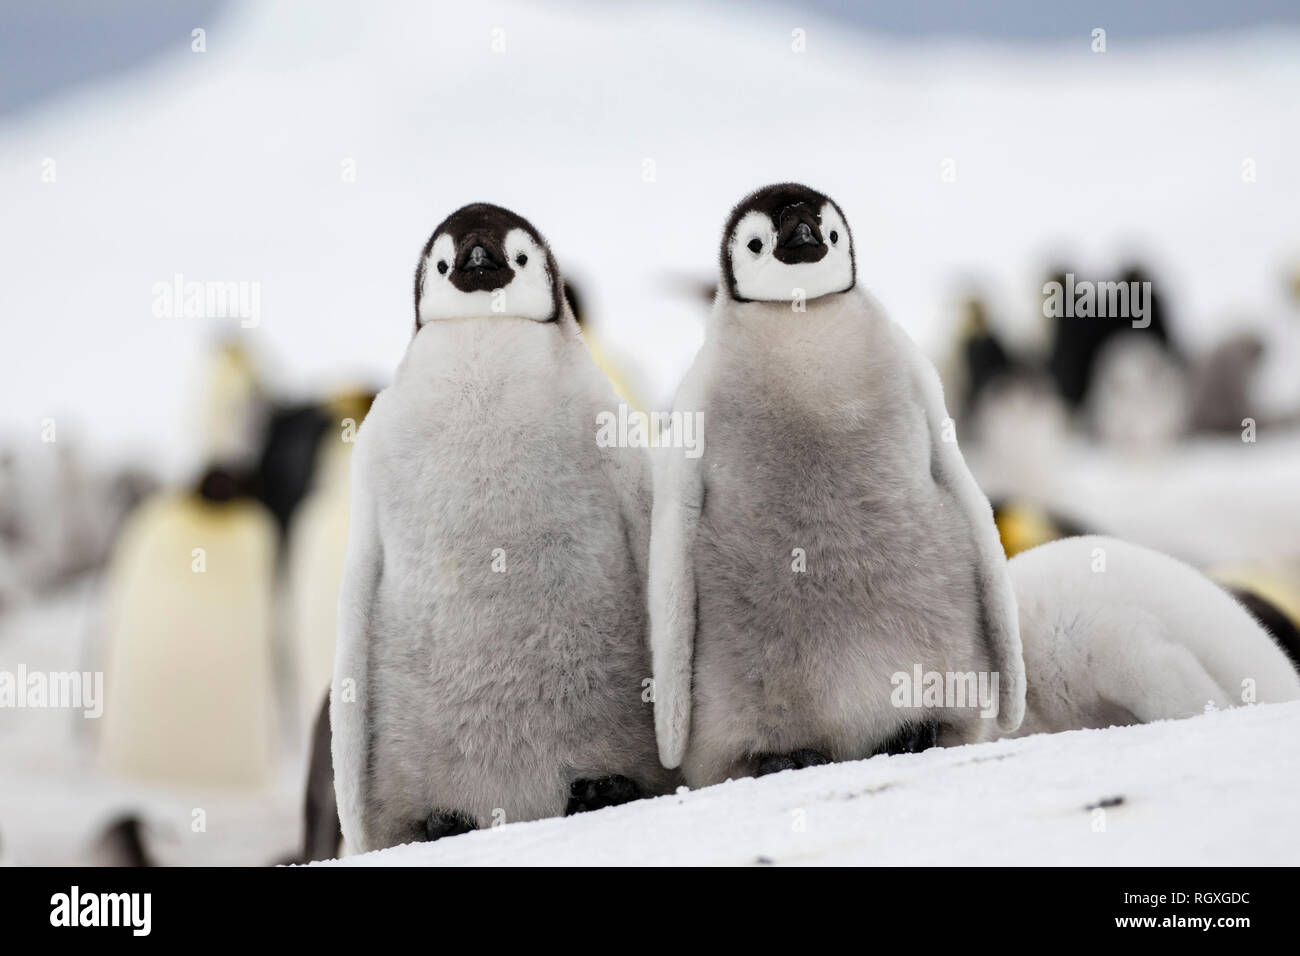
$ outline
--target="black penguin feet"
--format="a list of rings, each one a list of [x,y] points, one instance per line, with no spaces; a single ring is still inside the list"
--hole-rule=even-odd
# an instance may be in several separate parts
[[[643,796],[638,783],[620,774],[601,778],[575,780],[571,786],[571,794],[565,811],[566,815],[595,810],[630,802]]]
[[[906,725],[877,748],[872,755],[887,754],[918,753],[937,746],[939,724],[933,721]]]
[[[798,769],[830,763],[829,758],[817,751],[810,749],[800,749],[787,754],[767,754],[759,755],[756,777],[791,769]]]
[[[756,776],[761,776],[796,768],[796,764],[791,754],[767,754],[758,756],[757,763]]]
[[[468,816],[458,811],[433,811],[426,820],[424,826],[426,840],[433,841],[443,837],[459,835],[477,829],[477,824]]]

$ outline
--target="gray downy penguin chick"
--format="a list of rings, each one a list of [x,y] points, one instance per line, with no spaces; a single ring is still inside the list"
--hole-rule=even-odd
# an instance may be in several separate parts
[[[1138,545],[1102,536],[1079,536],[1048,543],[1019,554],[1008,563],[1017,599],[1029,683],[1025,719],[1013,737],[1175,719],[1248,703],[1276,703],[1300,699],[1300,677],[1282,649],[1252,615],[1227,592],[1197,570],[1172,557]]]
[[[350,527],[340,595],[340,617],[330,709],[337,801],[346,847],[360,852],[506,822],[560,815],[667,791],[677,782],[656,760],[652,708],[643,687],[650,675],[644,590],[649,536],[650,466],[645,449],[598,447],[597,415],[618,406],[611,387],[592,361],[562,294],[562,280],[548,245],[528,222],[497,205],[473,204],[454,213],[436,228],[421,254],[415,284],[416,332],[391,386],[378,396],[358,433],[353,459]]]
[[[664,766],[681,767],[690,786],[813,764],[991,738],[1018,726],[1024,710],[1024,677],[1015,604],[992,512],[959,453],[935,368],[856,281],[852,237],[841,210],[829,197],[803,186],[782,183],[742,199],[725,226],[721,251],[722,279],[703,346],[677,393],[673,417],[699,415],[704,450],[693,458],[662,439],[656,469],[649,591],[658,742]],[[914,678],[954,685],[947,696],[923,695]]]

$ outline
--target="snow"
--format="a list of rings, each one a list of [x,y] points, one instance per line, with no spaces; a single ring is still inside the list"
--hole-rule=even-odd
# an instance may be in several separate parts
[[[391,866],[456,865],[1125,865],[1295,865],[1300,862],[1300,748],[1291,745],[1300,731],[1299,703],[1242,707],[1178,721],[1047,735],[831,765],[742,780],[561,819],[513,824],[429,843],[407,845],[318,865]]]
[[[1091,53],[1090,36],[1017,45],[923,44],[871,36],[794,7],[667,3],[237,4],[207,29],[207,53],[192,53],[187,32],[164,58],[0,122],[0,258],[17,281],[0,284],[10,362],[0,383],[0,429],[30,435],[46,415],[76,426],[100,455],[149,454],[175,475],[194,465],[188,434],[196,362],[218,332],[236,335],[280,365],[284,387],[300,392],[362,377],[386,383],[411,333],[410,278],[422,243],[441,216],[468,200],[491,199],[525,214],[550,238],[563,268],[582,283],[594,322],[613,350],[636,356],[654,404],[663,408],[702,338],[703,307],[682,291],[682,278],[712,280],[720,229],[731,203],[763,182],[799,178],[836,196],[853,226],[860,278],[932,353],[948,334],[957,282],[978,277],[1014,336],[1041,337],[1040,276],[1060,253],[1097,272],[1131,249],[1150,254],[1189,341],[1204,348],[1231,322],[1252,321],[1282,339],[1296,324],[1279,273],[1300,254],[1294,232],[1300,197],[1289,159],[1300,150],[1300,124],[1290,121],[1300,90],[1299,35],[1285,28],[1189,37],[1159,45],[1112,33],[1106,54]],[[150,313],[153,284],[186,279],[261,282],[263,323],[243,330],[236,319],[157,319]],[[1276,388],[1297,398],[1300,382],[1275,370]],[[56,161],[57,182],[40,182],[44,159]],[[805,30],[807,52],[792,52],[792,30]],[[1257,182],[1242,182],[1244,159],[1255,162]],[[944,160],[956,161],[955,182],[940,179]],[[356,182],[343,181],[343,162],[355,162]]]
[[[95,840],[111,821],[126,813],[143,819],[148,849],[160,863],[171,865],[265,865],[285,859],[299,844],[306,755],[287,753],[273,782],[266,788],[247,790],[186,790],[153,786],[104,774],[94,756],[99,721],[83,718],[80,710],[0,708],[0,863],[7,865],[86,865]],[[31,671],[91,671],[103,668],[97,649],[99,594],[96,582],[88,580],[0,617],[0,671],[15,672],[23,664]]]

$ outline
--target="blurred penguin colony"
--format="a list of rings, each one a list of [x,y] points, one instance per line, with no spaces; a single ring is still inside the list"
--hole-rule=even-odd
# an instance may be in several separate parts
[[[1238,432],[1249,419],[1261,425],[1260,398],[1255,378],[1267,345],[1260,334],[1244,330],[1230,331],[1203,354],[1193,354],[1169,312],[1162,285],[1141,265],[1129,264],[1116,277],[1086,278],[1062,268],[1044,281],[1044,318],[1050,343],[1046,353],[1017,352],[1005,344],[982,297],[973,293],[962,302],[959,334],[949,368],[950,387],[957,386],[955,408],[961,408],[983,438],[1006,417],[1006,405],[1031,400],[1046,414],[1075,419],[1079,427],[1102,444],[1138,451],[1158,449],[1188,435]],[[1268,425],[1294,425],[1300,422],[1293,411],[1289,417],[1262,415]],[[1291,291],[1300,301],[1300,272],[1291,282]]]
[[[195,432],[202,466],[185,487],[163,488],[144,463],[116,474],[96,475],[65,439],[38,445],[11,443],[0,462],[4,490],[0,566],[0,602],[6,608],[41,600],[87,572],[102,572],[98,623],[83,668],[103,671],[108,692],[96,744],[102,768],[114,777],[173,787],[259,787],[268,783],[286,744],[296,751],[331,681],[338,582],[347,538],[349,464],[353,438],[373,399],[373,390],[350,387],[312,400],[288,401],[272,395],[253,351],[230,339],[212,348],[201,381]]]
[[[84,667],[105,672],[105,711],[93,731],[99,768],[117,779],[182,788],[257,788],[266,786],[287,754],[301,768],[332,677],[339,581],[347,538],[350,450],[375,393],[368,388],[347,388],[306,401],[277,398],[259,370],[258,356],[236,340],[214,345],[201,381],[195,440],[203,465],[183,487],[162,487],[144,462],[106,475],[79,458],[74,442],[8,441],[0,451],[0,614],[43,600],[86,574],[100,574],[100,615]],[[1259,434],[1300,435],[1300,414],[1259,404],[1257,374],[1273,343],[1237,326],[1206,350],[1194,351],[1183,339],[1159,277],[1133,264],[1116,281],[1148,287],[1140,323],[1130,314],[1092,317],[1043,311],[1037,345],[1011,345],[999,317],[979,294],[966,295],[952,318],[948,352],[939,363],[963,450],[990,499],[1007,557],[1062,537],[1125,532],[1072,509],[1052,477],[1070,453],[1138,464],[1207,441],[1233,469],[1251,466],[1236,454]],[[1231,591],[1300,667],[1300,540],[1206,566],[1183,554]],[[642,409],[650,392],[629,360],[601,343],[584,316],[578,290],[565,289],[598,365],[624,400]],[[1064,269],[1043,281],[1077,289],[1085,280]],[[1288,288],[1300,316],[1299,269]],[[1214,515],[1187,513],[1186,522],[1213,521]]]
[[[1191,482],[1216,482],[1209,496],[1189,496],[1175,521],[1211,530],[1149,542],[1173,552],[1175,539],[1197,542],[1184,557],[1198,564],[1257,618],[1300,668],[1300,541],[1288,534],[1221,547],[1212,530],[1228,520],[1213,505],[1235,494],[1236,479],[1250,472],[1249,450],[1264,436],[1300,439],[1300,267],[1283,278],[1292,312],[1279,337],[1232,315],[1218,338],[1199,350],[1187,340],[1163,280],[1144,265],[1131,261],[1114,276],[1092,276],[1060,267],[1045,275],[1041,291],[1042,312],[1029,323],[1040,331],[1029,345],[1013,346],[983,295],[969,290],[958,302],[949,352],[940,360],[951,413],[959,419],[962,445],[993,507],[1007,557],[1064,537],[1101,533],[1135,536],[1133,527],[1108,528],[1097,499],[1129,494],[1144,484],[1133,475],[1164,483],[1179,471]],[[1072,502],[1072,489],[1059,480],[1060,473],[1081,463],[1098,484],[1110,484],[1085,509]],[[1270,359],[1294,380],[1280,390],[1262,374]],[[1291,493],[1300,482],[1300,459],[1289,460]],[[1254,510],[1267,510],[1278,503],[1259,501]],[[1181,489],[1167,485],[1162,489],[1177,499]],[[1231,537],[1249,539],[1249,528]]]

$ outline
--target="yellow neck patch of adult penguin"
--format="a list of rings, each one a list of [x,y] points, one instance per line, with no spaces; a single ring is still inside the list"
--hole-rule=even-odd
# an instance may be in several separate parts
[[[1006,556],[1010,558],[1043,544],[1057,540],[1065,535],[1046,511],[1031,505],[1013,504],[994,507],[994,519]]]
[[[450,319],[508,316],[544,322],[557,321],[562,310],[562,283],[550,248],[539,232],[526,220],[507,209],[487,203],[474,203],[458,209],[439,224],[423,248],[415,277],[416,330],[429,322]]]
[[[841,208],[825,194],[794,182],[767,186],[745,197],[732,211],[725,226],[720,255],[723,288],[734,301],[775,301],[811,300],[821,296],[848,291],[855,285],[855,263],[851,233]]]

